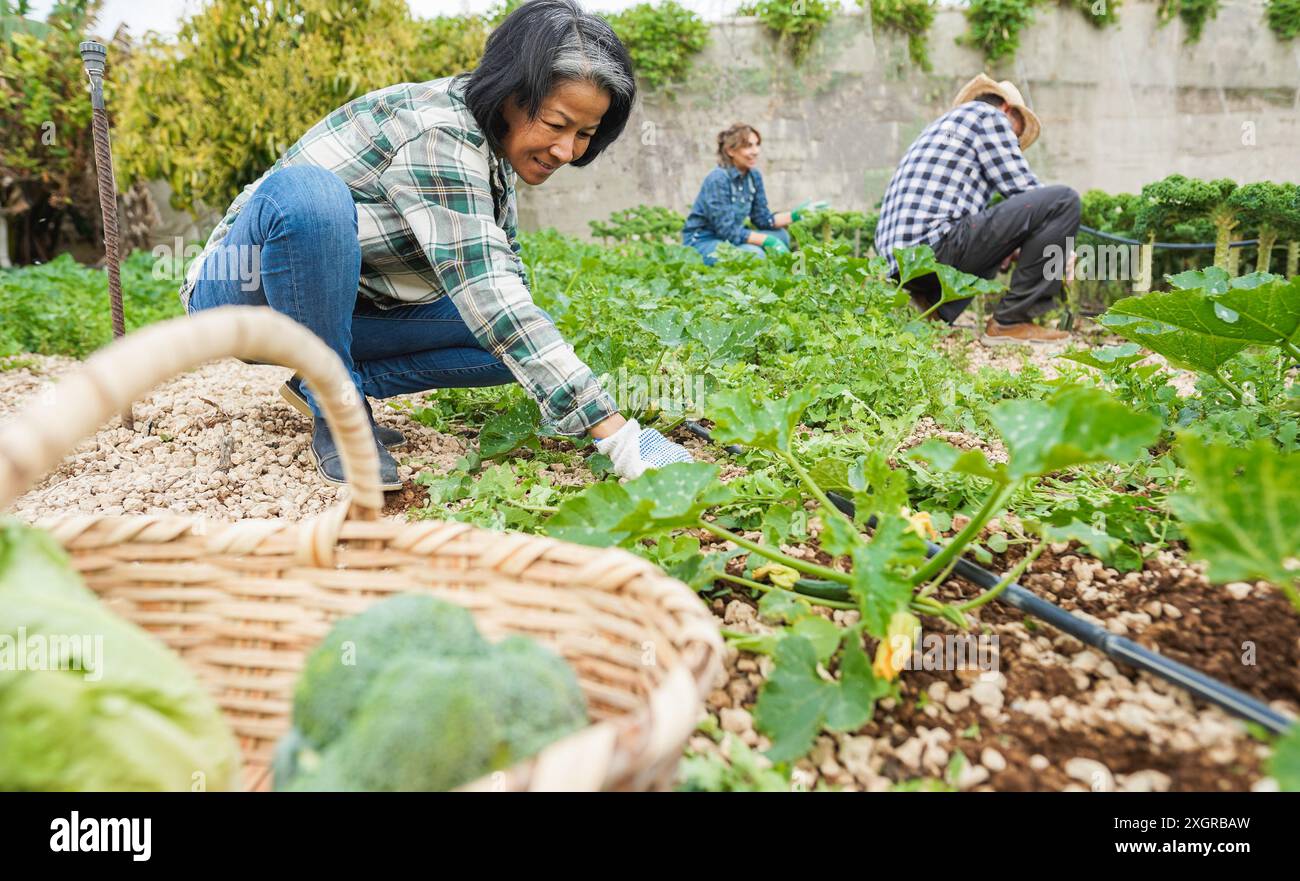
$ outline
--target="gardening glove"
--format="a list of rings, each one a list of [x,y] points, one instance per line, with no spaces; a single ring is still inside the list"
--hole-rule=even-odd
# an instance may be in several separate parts
[[[829,202],[825,200],[806,200],[801,203],[791,212],[792,220],[797,222],[803,217],[813,213],[826,210],[829,206]]]
[[[765,235],[762,246],[765,251],[769,253],[789,253],[789,247],[779,238],[773,235]]]
[[[641,429],[637,420],[632,419],[610,437],[595,442],[596,450],[612,459],[615,474],[625,479],[635,479],[648,470],[659,468],[672,463],[694,461],[689,452],[682,446],[670,441],[655,429]]]

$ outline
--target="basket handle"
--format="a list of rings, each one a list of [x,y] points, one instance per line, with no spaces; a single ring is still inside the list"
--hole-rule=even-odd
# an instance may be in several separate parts
[[[337,443],[350,492],[349,519],[376,520],[383,505],[377,451],[368,420],[351,378],[339,357],[312,332],[289,317],[264,306],[224,306],[154,324],[128,334],[93,354],[78,370],[64,378],[0,427],[0,508],[4,508],[62,460],[78,443],[162,382],[212,360],[231,356],[292,367],[308,381]]]

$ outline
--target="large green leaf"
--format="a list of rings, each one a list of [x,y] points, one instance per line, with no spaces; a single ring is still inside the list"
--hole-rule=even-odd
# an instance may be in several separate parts
[[[1171,499],[1172,508],[1181,521],[1193,554],[1209,562],[1209,577],[1216,582],[1263,579],[1285,587],[1300,577],[1300,453],[1280,453],[1269,442],[1261,440],[1249,447],[1237,448],[1219,444],[1207,444],[1190,434],[1180,437],[1177,452],[1191,479],[1191,486]]]
[[[855,730],[870,719],[875,700],[888,692],[888,685],[874,677],[856,634],[846,633],[840,681],[830,681],[819,676],[817,652],[812,642],[801,636],[789,635],[779,641],[773,652],[775,665],[771,675],[764,684],[755,707],[755,723],[773,741],[766,755],[774,762],[793,761],[808,753],[817,734],[825,727],[837,731]]]
[[[732,491],[716,480],[720,469],[715,465],[701,462],[673,463],[647,473],[623,486],[635,506],[618,524],[618,529],[637,534],[694,526],[705,511],[728,500]]]
[[[637,507],[624,486],[612,481],[594,484],[578,495],[565,500],[554,515],[545,524],[545,533],[557,539],[593,546],[609,546],[618,544],[631,536],[633,531],[618,525]]]
[[[988,280],[966,273],[944,264],[939,264],[935,270],[940,283],[941,293],[939,304],[943,304],[968,299],[980,294],[989,295],[998,293],[1003,290],[1003,286],[995,280]]]
[[[909,521],[897,514],[881,516],[871,542],[857,548],[853,554],[853,582],[849,588],[858,603],[867,632],[880,639],[885,636],[890,618],[896,613],[907,609],[913,597],[910,576],[925,563],[926,541],[910,529]]]
[[[1158,438],[1161,427],[1160,420],[1153,416],[1136,413],[1099,389],[1066,385],[1045,401],[1023,399],[1002,402],[993,408],[991,416],[1011,454],[1006,473],[1013,479],[1033,477],[1081,464],[1104,461],[1124,462],[1136,458]]]
[[[1274,751],[1269,763],[1269,773],[1277,781],[1279,790],[1285,792],[1300,792],[1300,724],[1296,724],[1272,745]]]
[[[717,393],[710,400],[709,412],[715,422],[714,439],[723,444],[738,443],[764,449],[789,451],[791,438],[804,410],[817,397],[818,389],[805,387],[783,400],[776,401],[756,397],[743,390],[730,390]]]
[[[1096,347],[1091,350],[1067,352],[1056,357],[1069,360],[1097,369],[1105,371],[1123,368],[1135,363],[1146,357],[1138,344],[1131,342],[1117,345]]]
[[[1175,292],[1151,294],[1141,298],[1126,298],[1119,301],[1099,319],[1103,325],[1121,336],[1138,343],[1164,357],[1174,365],[1187,369],[1213,374],[1226,362],[1247,347],[1247,343],[1229,339],[1220,338],[1181,328],[1176,324],[1152,318],[1142,313],[1147,312],[1173,313],[1178,310],[1187,311],[1180,299],[1188,292]],[[1161,302],[1145,305],[1137,305],[1160,298],[1171,298],[1168,303]]]
[[[1105,326],[1130,339],[1143,344],[1181,366],[1212,373],[1227,360],[1250,344],[1278,345],[1295,337],[1300,325],[1300,278],[1289,281],[1256,279],[1259,284],[1224,287],[1217,277],[1205,281],[1207,288],[1196,287],[1121,299],[1100,319]]]
[[[1006,467],[1000,463],[996,465],[990,464],[986,456],[978,450],[959,450],[945,441],[932,438],[911,449],[907,458],[924,461],[941,470],[955,473],[981,477],[999,483],[1007,482]]]
[[[480,455],[484,458],[491,458],[508,454],[535,438],[540,428],[540,411],[537,403],[530,398],[519,402],[504,412],[494,416],[487,421],[480,433],[479,440]]]
[[[898,266],[900,284],[904,284],[913,279],[935,272],[939,265],[935,259],[932,249],[927,245],[920,245],[911,247],[895,249],[894,256]]]

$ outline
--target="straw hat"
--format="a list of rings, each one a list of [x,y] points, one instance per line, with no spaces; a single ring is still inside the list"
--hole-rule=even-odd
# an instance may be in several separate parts
[[[954,108],[975,99],[982,95],[990,93],[997,94],[1008,104],[1020,112],[1024,120],[1024,128],[1019,140],[1022,150],[1027,149],[1039,136],[1041,129],[1040,121],[1034,112],[1026,105],[1020,92],[1010,80],[998,82],[982,72],[965,85],[959,92],[953,103]]]

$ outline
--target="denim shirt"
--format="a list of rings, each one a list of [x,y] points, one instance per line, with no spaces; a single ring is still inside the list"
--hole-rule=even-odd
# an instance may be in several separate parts
[[[707,175],[683,229],[683,243],[688,245],[703,239],[719,239],[737,246],[745,244],[749,231],[744,226],[744,221],[748,216],[756,229],[773,229],[775,220],[769,209],[761,174],[756,168],[743,175],[735,166],[719,166]]]

